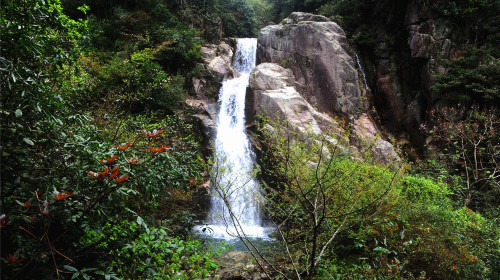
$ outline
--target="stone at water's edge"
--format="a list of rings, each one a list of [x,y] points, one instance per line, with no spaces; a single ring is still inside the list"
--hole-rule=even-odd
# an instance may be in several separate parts
[[[233,54],[232,48],[224,42],[217,46],[217,56],[212,59],[208,65],[208,69],[212,74],[215,78],[217,82],[222,82],[233,77],[234,71],[231,66],[232,62]]]
[[[211,150],[211,146],[210,141],[214,139],[216,132],[217,113],[219,109],[216,100],[211,100],[210,97],[217,96],[223,81],[233,77],[234,73],[232,66],[233,55],[234,53],[232,45],[234,43],[232,39],[226,39],[227,42],[223,41],[219,45],[211,44],[205,45],[201,47],[203,63],[200,64],[204,70],[211,78],[203,77],[192,77],[193,89],[197,98],[187,98],[185,102],[187,106],[196,110],[198,112],[194,115],[199,121],[204,138],[206,149]]]
[[[258,62],[266,62],[277,63],[292,70],[300,86],[297,90],[304,96],[309,103],[321,111],[332,115],[336,113],[344,113],[358,117],[363,110],[368,108],[364,88],[360,83],[353,59],[347,52],[348,46],[344,31],[335,23],[324,17],[305,13],[296,12],[291,14],[289,18],[283,20],[282,24],[268,26],[261,30],[258,39],[259,44],[258,53]]]

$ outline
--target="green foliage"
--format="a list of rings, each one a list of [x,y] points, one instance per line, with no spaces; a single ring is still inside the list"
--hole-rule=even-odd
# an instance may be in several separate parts
[[[479,46],[489,44],[494,47],[497,42],[498,44],[500,19],[497,14],[500,10],[500,2],[493,0],[469,0],[447,1],[441,0],[443,1],[434,1],[430,2],[430,6],[441,16],[448,19],[461,34],[461,41],[466,41],[470,42],[474,45]]]
[[[68,90],[74,89],[73,103],[78,106],[86,106],[101,107],[105,109],[111,108],[117,111],[134,112],[159,110],[164,112],[171,113],[180,106],[184,93],[184,78],[180,75],[171,76],[167,74],[157,62],[153,61],[153,53],[149,48],[144,50],[132,53],[130,59],[124,59],[119,56],[114,56],[109,60],[98,59],[93,55],[79,57],[79,67],[68,69],[69,83],[65,86]]]
[[[2,183],[2,199],[9,195],[15,189],[14,182],[21,184],[28,183],[30,178],[34,178],[26,168],[32,164],[29,159],[35,150],[50,147],[54,144],[52,137],[66,137],[59,132],[63,126],[61,113],[66,110],[64,100],[65,92],[57,92],[53,90],[57,83],[59,74],[58,67],[72,60],[72,52],[71,48],[75,46],[75,41],[79,36],[79,31],[85,26],[85,22],[76,22],[67,18],[61,11],[60,1],[53,1],[49,3],[42,1],[3,1],[0,15],[2,39],[1,45],[0,70],[1,75],[0,80],[1,104],[0,111],[2,143],[2,165],[1,169]]]
[[[498,134],[500,122],[496,108],[482,109],[473,105],[472,110],[460,107],[443,107],[430,113],[432,123],[425,124],[421,126],[422,131],[432,136],[432,146],[429,150],[432,156],[435,147],[441,147],[441,151],[434,156],[446,165],[449,173],[461,178],[460,188],[455,188],[454,192],[461,197],[465,206],[474,205],[474,209],[483,209],[496,208],[489,202],[491,197],[500,191],[498,164],[500,145]]]
[[[443,62],[448,68],[447,73],[436,75],[436,81],[432,88],[433,91],[447,98],[460,101],[485,103],[494,102],[498,103],[500,100],[500,86],[499,82],[500,76],[500,60],[492,55],[493,50],[485,47],[479,48],[469,47],[463,53],[459,53],[450,60],[444,60]]]
[[[337,1],[323,1],[326,2],[319,9],[320,14],[324,15],[331,18],[345,28],[352,30],[356,27],[367,24],[368,16],[375,11],[374,10],[377,1],[369,0],[362,1],[344,0]],[[385,1],[381,1],[380,6],[383,2]]]
[[[168,233],[168,229],[159,227],[149,227],[139,216],[136,222],[123,221],[115,225],[108,224],[99,229],[89,231],[80,239],[80,245],[84,247],[92,246],[100,252],[98,262],[99,266],[91,276],[97,277],[98,274],[112,275],[118,279],[206,279],[214,274],[218,266],[216,262],[211,259],[213,255],[200,249],[199,241],[184,241],[178,238],[171,237]],[[82,272],[76,271],[73,277],[78,277]]]
[[[85,46],[88,51],[96,51],[107,52],[112,51],[124,53],[128,55],[148,48],[154,50],[155,58],[165,71],[172,74],[189,71],[200,58],[202,42],[199,38],[199,31],[184,24],[166,3],[161,0],[142,0],[140,5],[122,6],[118,4],[110,8],[110,14],[103,18],[96,18],[100,11],[95,10],[97,4],[90,4],[91,10],[89,23],[89,39]]]
[[[207,41],[217,43],[220,41],[222,35],[225,37],[256,37],[257,31],[258,21],[254,14],[254,11],[246,0],[231,0],[227,1],[217,0],[210,0],[206,1],[197,0],[193,1],[187,1],[186,5],[182,6],[180,11],[184,16],[186,22],[189,22],[203,31],[203,36]]]
[[[137,118],[123,125],[123,129],[108,131],[109,138],[96,134],[97,128],[85,120],[69,116],[76,121],[72,126],[66,127],[56,134],[50,136],[55,147],[44,147],[44,151],[26,159],[32,168],[19,178],[6,184],[14,188],[8,197],[3,197],[2,210],[8,217],[6,229],[2,226],[2,231],[9,234],[2,236],[2,254],[18,252],[19,256],[30,260],[29,265],[20,270],[21,266],[9,262],[5,271],[6,279],[17,273],[28,278],[35,270],[49,276],[54,272],[53,263],[47,256],[53,254],[48,244],[63,254],[79,262],[74,265],[80,267],[86,262],[93,262],[84,256],[75,254],[72,243],[85,231],[96,229],[113,220],[135,219],[137,213],[153,215],[157,212],[156,207],[161,201],[168,200],[167,187],[183,189],[191,178],[200,177],[201,165],[197,151],[197,140],[189,134],[192,129],[188,124],[178,118],[168,118],[161,122],[153,122],[149,119]],[[192,229],[193,221],[186,218],[175,218],[179,228],[171,233],[186,236],[185,231]],[[162,133],[155,137],[145,137],[137,127],[153,128],[164,128]],[[129,143],[112,146],[115,138]],[[64,263],[61,255],[57,254],[56,264]],[[9,166],[3,164],[4,169],[12,171]],[[105,166],[96,160],[103,159]],[[116,174],[107,170],[116,169]],[[165,143],[170,143],[173,147],[168,147]]]
[[[257,32],[256,28],[257,24],[256,18],[254,17],[254,13],[251,7],[247,4],[246,0],[232,0],[226,2],[222,8],[222,12],[221,16],[224,27],[223,32],[225,37],[254,37]]]
[[[344,277],[351,275],[364,279],[372,279],[378,277],[385,279],[416,279],[422,276],[441,279],[495,279],[496,268],[490,264],[496,261],[500,252],[498,246],[489,247],[492,240],[499,236],[498,227],[491,227],[493,221],[489,221],[480,215],[467,208],[461,208],[454,210],[449,199],[437,200],[429,200],[425,197],[416,197],[412,194],[405,195],[408,178],[401,179],[401,184],[395,185],[395,190],[402,190],[400,200],[394,200],[384,205],[379,213],[340,236],[335,252],[338,260],[342,265],[330,263],[323,268],[325,273],[331,275],[335,273]]]
[[[405,176],[401,179],[402,189],[402,193],[409,201],[414,202],[435,204],[444,203],[449,203],[449,199],[448,196],[452,193],[448,190],[448,186],[446,184],[438,182],[419,176]]]
[[[267,23],[275,19],[272,10],[273,6],[269,1],[265,0],[247,0],[248,5],[253,9],[256,18],[258,19],[259,23],[257,27],[259,29],[260,29],[267,25]]]
[[[286,231],[281,232],[280,239],[295,253],[288,256],[296,271],[306,271],[310,275],[317,275],[319,265],[331,255],[333,249],[331,245],[341,231],[363,221],[367,217],[376,213],[386,195],[393,197],[390,191],[393,183],[398,176],[397,170],[367,164],[363,159],[353,160],[342,152],[342,148],[335,143],[345,143],[345,139],[331,140],[339,138],[334,135],[320,136],[314,133],[296,132],[290,131],[290,126],[284,121],[269,122],[265,120],[261,130],[263,143],[271,143],[266,148],[264,159],[269,168],[264,168],[266,177],[273,178],[274,187],[277,191],[269,191],[268,200],[269,207],[266,209],[280,227],[286,227]]]

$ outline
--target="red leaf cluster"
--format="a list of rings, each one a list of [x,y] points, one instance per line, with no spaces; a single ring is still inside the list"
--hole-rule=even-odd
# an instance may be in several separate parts
[[[118,177],[118,173],[121,169],[121,167],[117,166],[111,169],[110,170],[107,166],[102,172],[98,172],[88,171],[87,173],[95,179],[98,180],[104,180],[107,176],[108,182],[110,182],[114,180],[118,183],[121,183],[126,180],[129,176],[129,174]]]
[[[135,165],[139,163],[140,161],[140,159],[130,158],[125,157],[125,160],[129,163]]]
[[[116,178],[115,180],[117,183],[118,184],[122,183],[123,182],[128,179],[129,175],[127,173],[126,175],[122,175],[122,176]]]
[[[57,192],[56,191],[53,197],[57,200],[59,201],[60,200],[66,199],[69,195],[65,193]]]
[[[107,158],[106,161],[102,159],[99,159],[99,160],[102,164],[109,165],[110,165],[117,159],[118,155],[113,155],[115,156],[109,157]]]
[[[128,150],[131,145],[132,147],[132,142],[127,142],[129,143],[124,143],[121,145],[117,145],[113,146],[121,151],[126,151]]]
[[[21,262],[27,258],[24,258],[20,259],[19,256],[19,251],[17,251],[14,255],[10,254],[9,255],[9,259],[11,263],[16,264]]]
[[[165,152],[170,149],[170,146],[168,145],[162,145],[161,147],[157,148],[150,146],[149,147],[149,151],[153,153],[158,153]]]
[[[140,131],[145,135],[151,138],[152,139],[156,138],[158,136],[164,132],[164,130],[158,130],[154,129],[153,131],[148,131],[144,130]]]

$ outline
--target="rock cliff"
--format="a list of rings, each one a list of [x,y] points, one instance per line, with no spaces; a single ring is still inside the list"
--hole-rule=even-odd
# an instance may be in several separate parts
[[[258,39],[259,44],[258,51],[258,59],[260,63],[266,62],[277,63],[292,70],[298,82],[298,90],[310,104],[316,107],[321,111],[331,115],[342,113],[358,117],[368,106],[366,99],[366,93],[359,79],[352,57],[348,54],[349,48],[344,31],[335,23],[330,21],[325,17],[299,12],[294,12],[280,24],[268,26],[261,30]]]
[[[266,115],[273,119],[279,116],[288,121],[296,132],[303,133],[304,137],[311,132],[318,134],[329,132],[336,136],[331,140],[336,144],[339,139],[345,151],[350,150],[354,156],[362,156],[366,153],[373,154],[375,160],[382,163],[391,163],[400,160],[394,148],[383,136],[370,112],[370,99],[356,68],[343,30],[335,23],[322,16],[297,12],[292,14],[280,24],[267,26],[259,33],[257,59],[260,64],[251,73],[249,89],[247,95],[246,113],[247,123],[251,123],[257,116]],[[231,66],[232,56],[235,50],[231,40],[227,40],[218,45],[207,45],[202,48],[204,61],[203,66],[211,79],[195,77],[193,83],[197,97],[187,100],[188,105],[199,110],[196,116],[201,122],[207,139],[211,139],[215,134],[215,127],[217,116],[217,103],[206,95],[217,96],[206,92],[218,90],[218,85],[235,74]],[[342,126],[335,119],[343,119]]]
[[[233,77],[235,73],[232,67],[232,63],[235,41],[232,39],[225,39],[219,45],[209,44],[202,46],[202,57],[203,63],[200,63],[201,75],[192,78],[193,90],[196,96],[195,98],[186,98],[186,105],[194,109],[198,112],[194,115],[199,121],[205,137],[205,143],[207,150],[211,150],[210,141],[215,137],[217,116],[219,108],[216,99],[223,81]]]
[[[349,135],[346,145],[353,154],[362,155],[370,152],[378,162],[387,163],[399,160],[392,144],[384,139],[369,113],[370,104],[368,96],[359,75],[343,30],[335,23],[330,21],[325,17],[306,13],[294,12],[280,24],[268,26],[261,30],[258,39],[258,61],[262,63],[256,67],[250,76],[250,88],[247,98],[247,118],[251,123],[253,116],[264,114],[274,120],[278,115],[287,121],[296,132],[324,133],[328,130],[333,131],[337,139],[345,139],[344,135]],[[335,119],[337,117],[348,121],[341,126]]]
[[[340,145],[340,150],[351,153],[354,157],[362,157],[370,153],[376,162],[383,163],[391,163],[398,162],[399,158],[390,142],[381,139],[379,131],[367,114],[362,113],[356,118],[352,118],[351,122],[344,127],[339,124],[336,120],[325,113],[320,112],[309,103],[305,99],[295,88],[299,85],[290,69],[286,69],[277,64],[269,63],[261,63],[251,72],[249,90],[247,94],[247,121],[251,121],[254,117],[263,115],[274,121],[287,122],[290,129],[296,132],[301,141],[308,141],[309,133],[328,135],[327,140],[334,145]]]
[[[445,20],[435,17],[428,4],[421,1],[412,0],[399,4],[396,12],[392,10],[390,18],[375,18],[372,22],[372,29],[376,34],[376,43],[372,46],[366,47],[362,52],[367,69],[371,69],[371,85],[374,97],[374,103],[381,117],[383,126],[395,133],[400,133],[399,137],[408,137],[415,146],[423,145],[424,137],[419,131],[419,125],[427,118],[427,113],[437,104],[441,102],[438,96],[434,95],[431,90],[436,75],[446,71],[445,67],[439,63],[439,58],[448,58],[456,51],[452,33]]]

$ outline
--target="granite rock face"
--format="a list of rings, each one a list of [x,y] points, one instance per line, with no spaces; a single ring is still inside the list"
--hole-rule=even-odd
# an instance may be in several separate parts
[[[247,115],[249,117],[265,115],[274,121],[282,121],[286,120],[294,131],[303,133],[312,132],[316,134],[320,134],[327,131],[329,127],[334,126],[339,130],[343,131],[333,119],[325,114],[319,112],[305,100],[295,87],[297,83],[291,70],[272,63],[264,63],[257,66],[252,72],[250,76],[250,89],[249,94],[252,96],[246,100],[251,99],[248,105]]]
[[[247,92],[247,120],[251,120],[257,116],[265,116],[273,121],[286,122],[291,130],[296,132],[301,141],[307,141],[310,133],[318,135],[328,135],[327,140],[334,145],[341,145],[340,150],[347,151],[356,157],[369,153],[373,155],[374,160],[380,163],[393,163],[400,160],[391,143],[382,139],[378,129],[367,114],[362,113],[357,118],[353,118],[348,126],[352,128],[349,133],[332,117],[315,109],[297,90],[298,83],[290,69],[286,69],[277,64],[269,63],[262,63],[253,70],[250,76],[249,90]]]
[[[210,73],[214,76],[215,80],[220,83],[225,80],[232,78],[234,74],[234,70],[232,68],[233,49],[227,43],[223,42],[216,47],[216,56],[212,58],[208,65],[207,69],[208,69]]]
[[[330,21],[326,17],[298,12],[294,12],[280,24],[267,26],[261,30],[258,39],[258,61],[262,63],[266,62],[277,63],[287,68],[291,69],[298,82],[297,88],[308,102],[322,112],[332,115],[341,113],[358,116],[369,106],[366,101],[364,88],[359,80],[354,61],[348,53],[348,47],[344,31],[335,23]]]
[[[205,149],[211,150],[210,140],[213,140],[216,134],[216,126],[218,110],[218,105],[216,100],[214,100],[214,96],[217,96],[223,81],[232,78],[235,74],[232,65],[235,43],[235,39],[223,39],[219,45],[208,44],[201,47],[203,63],[201,65],[203,75],[197,77],[193,77],[191,81],[193,86],[193,90],[197,98],[187,98],[185,102],[187,106],[196,110],[194,117],[198,119],[205,141]]]

